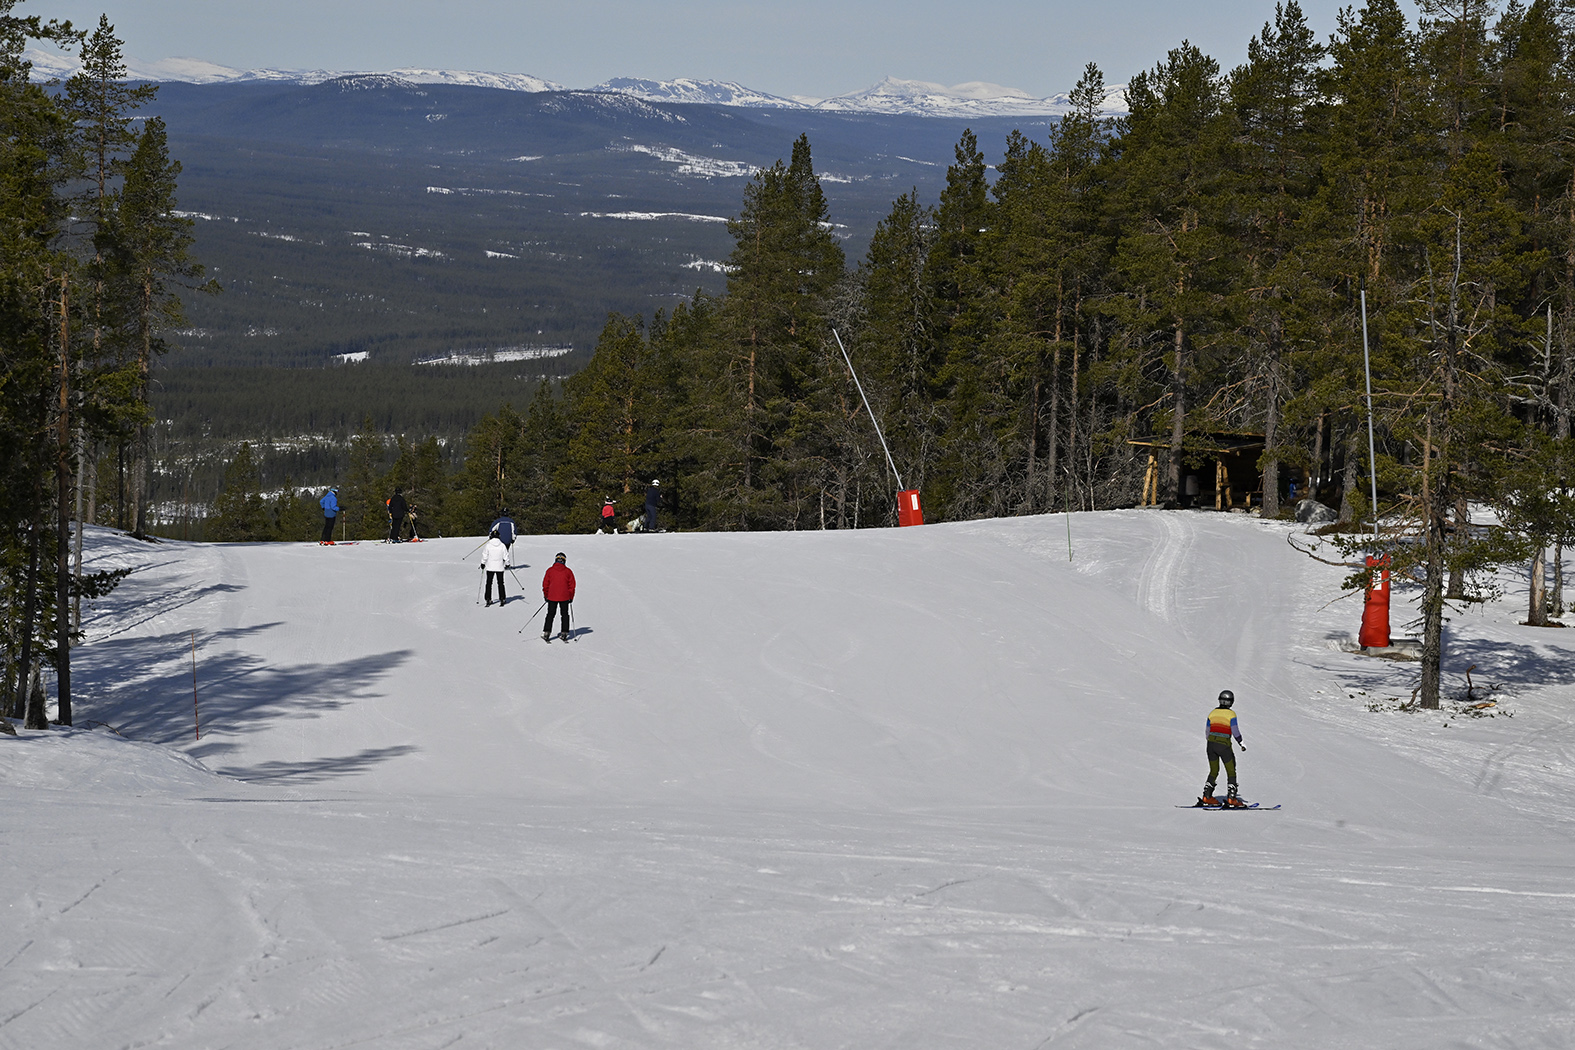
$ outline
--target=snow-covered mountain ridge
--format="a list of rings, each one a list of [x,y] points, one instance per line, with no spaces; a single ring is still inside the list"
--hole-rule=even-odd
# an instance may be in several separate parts
[[[664,80],[616,77],[590,87],[590,91],[628,95],[649,102],[902,115],[957,117],[1061,116],[1072,110],[1069,95],[1062,93],[1040,99],[1018,89],[984,82],[971,82],[952,86],[889,77],[862,91],[824,98],[786,97],[763,92],[729,81],[683,78]],[[387,75],[415,84],[441,84],[529,92],[565,91],[565,86],[530,74],[415,68],[372,71],[284,70],[270,68],[241,70],[193,58],[170,58],[152,62],[128,60],[128,72],[135,79],[203,84],[265,81],[311,85],[352,76]],[[69,77],[80,67],[75,57],[31,48],[26,54],[37,80]],[[1107,116],[1125,113],[1125,83],[1108,87],[1102,109]]]

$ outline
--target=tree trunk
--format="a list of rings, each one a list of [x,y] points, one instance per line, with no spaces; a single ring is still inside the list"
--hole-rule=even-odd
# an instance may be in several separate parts
[[[64,725],[71,726],[70,655],[71,621],[70,586],[70,501],[72,478],[70,412],[70,373],[67,280],[63,276],[61,297],[60,366],[56,428],[57,455],[56,472],[56,662],[58,709],[57,720]]]
[[[1323,468],[1326,439],[1328,413],[1326,409],[1320,411],[1315,432],[1313,470],[1309,485],[1308,497],[1321,501],[1320,493],[1321,485],[1325,479]]]
[[[1039,403],[1041,383],[1037,376],[1032,383],[1028,416],[1028,441],[1025,480],[1024,500],[1022,504],[1023,512],[1030,514],[1035,513],[1035,491],[1038,480],[1036,476]]]
[[[1049,394],[1049,417],[1046,430],[1045,467],[1046,481],[1043,487],[1045,491],[1045,500],[1041,507],[1047,510],[1053,510],[1056,502],[1055,495],[1059,481],[1059,454],[1058,450],[1060,393],[1060,361],[1061,357],[1060,334],[1059,329],[1056,334],[1057,340],[1052,356],[1052,370]]]
[[[22,624],[22,638],[18,680],[20,689],[26,694],[22,702],[25,706],[25,724],[28,729],[42,730],[48,728],[47,718],[42,704],[36,702],[32,691],[29,687],[33,662],[33,645],[40,552],[40,526],[36,519],[32,524],[29,555],[29,566],[25,593]]]
[[[1167,481],[1171,499],[1179,504],[1182,494],[1182,466],[1185,419],[1184,340],[1184,327],[1178,320],[1174,329],[1174,360],[1172,374],[1172,411],[1173,415],[1171,431],[1170,458]]]
[[[1277,518],[1280,514],[1280,504],[1278,492],[1279,463],[1275,452],[1278,423],[1278,361],[1271,356],[1265,420],[1265,455],[1262,474],[1262,497],[1261,516],[1265,518]]]
[[[1445,579],[1444,550],[1447,540],[1444,512],[1429,507],[1426,535],[1426,551],[1425,574],[1422,599],[1423,630],[1419,700],[1421,708],[1435,710],[1440,707],[1443,612]]]
[[[1458,497],[1454,504],[1455,543],[1462,545],[1466,542],[1469,528],[1469,508],[1465,497]],[[1457,564],[1449,573],[1447,597],[1453,600],[1461,600],[1465,599],[1464,584],[1464,570]]]
[[[1528,619],[1527,624],[1531,626],[1543,627],[1547,625],[1546,550],[1540,546],[1531,562]]]
[[[1555,544],[1552,580],[1552,591],[1549,602],[1553,616],[1560,617],[1564,615],[1565,611],[1563,599],[1563,576],[1562,557],[1563,545],[1561,541]]]
[[[1355,511],[1353,496],[1357,485],[1357,457],[1353,452],[1351,439],[1349,434],[1345,446],[1345,455],[1339,512],[1339,522],[1346,525],[1352,521]]]

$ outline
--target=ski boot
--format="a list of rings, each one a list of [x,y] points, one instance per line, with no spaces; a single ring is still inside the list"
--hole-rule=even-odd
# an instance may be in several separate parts
[[[570,640],[570,635],[568,630],[563,630],[559,635],[560,640],[567,642]]]
[[[550,643],[551,636],[550,632],[543,631],[542,636],[542,641]]]
[[[1246,804],[1239,798],[1238,793],[1237,785],[1231,783],[1228,787],[1227,797],[1222,804],[1229,808],[1246,808]]]
[[[1214,782],[1210,781],[1205,784],[1203,793],[1199,798],[1197,802],[1197,806],[1204,807],[1214,807],[1220,805],[1220,801],[1214,795],[1215,786]]]

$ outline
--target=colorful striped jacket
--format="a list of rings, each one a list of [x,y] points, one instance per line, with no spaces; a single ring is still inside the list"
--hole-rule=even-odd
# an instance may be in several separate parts
[[[1219,706],[1208,714],[1206,725],[1207,740],[1212,743],[1229,743],[1233,737],[1238,743],[1242,740],[1234,711]]]

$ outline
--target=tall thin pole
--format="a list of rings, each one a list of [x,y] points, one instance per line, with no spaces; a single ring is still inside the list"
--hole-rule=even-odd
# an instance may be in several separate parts
[[[851,362],[849,355],[840,339],[840,335],[833,328],[833,334],[842,353],[869,415],[874,425],[886,456],[891,471],[898,484],[899,490],[905,489],[883,436],[879,423],[875,416]]]
[[[1368,330],[1365,287],[1361,291],[1362,328],[1363,334],[1364,366],[1368,423],[1369,460],[1370,468],[1372,509],[1375,538],[1379,535],[1378,504],[1376,477],[1376,464],[1372,399],[1370,358],[1368,344]]]

